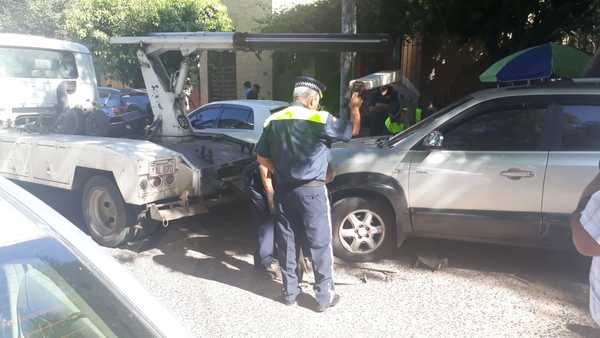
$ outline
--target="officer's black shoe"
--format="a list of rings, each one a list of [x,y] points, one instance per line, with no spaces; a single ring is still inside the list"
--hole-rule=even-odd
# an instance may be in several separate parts
[[[280,295],[276,298],[276,302],[277,301],[287,306],[293,306],[297,304],[297,300],[295,299],[291,300],[287,298],[282,295]]]
[[[318,304],[316,310],[318,312],[324,312],[329,308],[333,307],[338,304],[340,300],[340,296],[337,294],[336,293],[331,301],[331,302],[324,304]]]

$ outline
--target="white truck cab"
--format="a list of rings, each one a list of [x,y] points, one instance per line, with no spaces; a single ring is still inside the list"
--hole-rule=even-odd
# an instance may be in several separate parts
[[[85,111],[92,111],[97,95],[97,82],[92,57],[89,50],[83,45],[71,42],[29,35],[0,33],[0,113],[0,122],[4,125],[21,124],[40,114],[55,115],[59,113],[60,108],[76,108]],[[60,102],[59,93],[62,85],[66,95],[65,102]],[[59,107],[62,103],[66,107]]]

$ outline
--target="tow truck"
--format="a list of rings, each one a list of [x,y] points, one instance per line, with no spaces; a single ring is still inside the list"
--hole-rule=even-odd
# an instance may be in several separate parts
[[[184,83],[190,68],[203,51],[243,51],[259,53],[264,50],[289,50],[310,48],[314,50],[353,51],[363,49],[372,50],[392,47],[390,36],[383,34],[353,35],[349,34],[261,34],[233,32],[195,32],[191,33],[157,33],[141,36],[111,38],[111,44],[137,46],[137,56],[154,115],[154,119],[143,139],[134,139],[33,132],[10,128],[0,130],[0,175],[18,181],[29,182],[64,189],[81,195],[81,210],[84,222],[92,238],[104,246],[114,247],[150,232],[160,224],[166,227],[173,220],[206,212],[209,205],[226,200],[229,191],[240,187],[240,174],[244,166],[252,159],[253,145],[244,140],[218,135],[202,137],[192,134],[183,108],[184,98]],[[180,53],[182,58],[177,71],[171,74],[167,70],[163,56],[172,51]]]

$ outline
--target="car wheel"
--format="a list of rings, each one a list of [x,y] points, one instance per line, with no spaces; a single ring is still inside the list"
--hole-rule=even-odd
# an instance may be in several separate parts
[[[370,261],[379,258],[393,238],[393,221],[392,213],[386,205],[382,203],[376,198],[370,199],[355,197],[348,197],[337,201],[333,204],[332,213],[333,248],[336,256],[345,260],[354,261]]]
[[[85,134],[92,136],[109,136],[111,129],[111,127],[107,117],[104,112],[100,111],[101,110],[97,110],[87,115],[85,122]]]
[[[131,213],[123,199],[116,185],[113,180],[107,177],[98,175],[90,178],[86,183],[83,190],[82,207],[83,218],[91,237],[103,246],[114,247],[121,245],[128,240],[129,235],[132,231],[133,223]]]

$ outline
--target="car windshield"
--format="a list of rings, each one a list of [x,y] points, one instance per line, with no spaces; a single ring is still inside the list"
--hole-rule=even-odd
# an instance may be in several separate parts
[[[472,99],[469,95],[448,105],[426,118],[420,122],[408,128],[402,132],[398,134],[390,136],[385,140],[385,144],[390,145],[396,144],[396,143],[410,135],[419,130],[427,127],[439,118],[451,111],[455,108],[462,105],[466,103]]]
[[[48,238],[43,238],[0,248],[0,338],[18,337],[146,337],[156,334],[101,281],[97,275],[91,271],[58,241]]]

